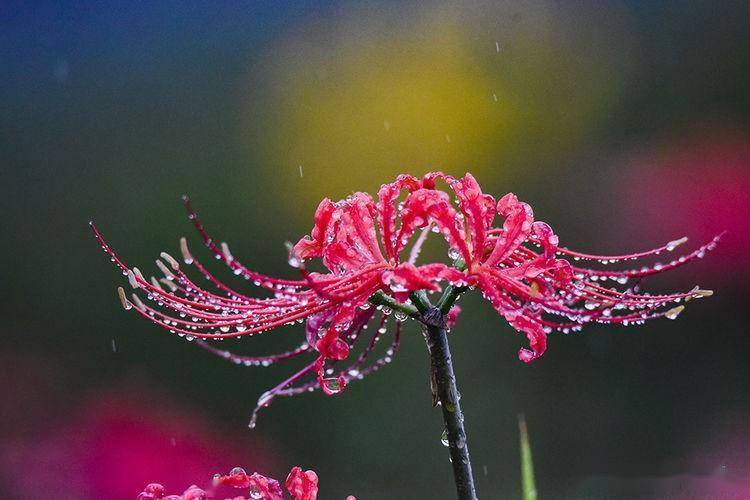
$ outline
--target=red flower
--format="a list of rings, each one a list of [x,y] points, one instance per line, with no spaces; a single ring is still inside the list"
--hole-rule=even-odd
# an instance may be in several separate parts
[[[283,500],[284,496],[281,486],[277,480],[255,473],[248,475],[242,467],[236,467],[227,475],[215,474],[210,487],[204,490],[195,485],[190,486],[182,495],[165,495],[165,487],[158,483],[152,483],[146,486],[138,496],[138,500],[203,500],[209,498],[225,498],[229,500]],[[303,471],[300,467],[294,466],[290,472],[285,482],[286,488],[295,500],[316,500],[318,491],[318,476],[313,470]],[[242,490],[242,494],[238,495],[238,490]],[[354,500],[353,496],[347,497]]]
[[[558,247],[558,238],[545,222],[535,221],[531,207],[510,192],[498,201],[483,191],[470,173],[459,180],[438,172],[425,175],[421,180],[405,174],[380,188],[377,202],[367,194],[358,192],[336,203],[324,198],[318,207],[312,233],[290,248],[289,263],[301,270],[302,280],[275,279],[249,270],[233,257],[225,243],[217,245],[204,229],[186,198],[185,205],[206,246],[238,275],[274,295],[261,298],[244,295],[223,284],[192,256],[183,237],[181,244],[184,263],[194,265],[219,291],[210,292],[193,283],[174,258],[163,252],[157,263],[165,277],[146,280],[137,268],[128,268],[104,241],[94,226],[95,235],[135,289],[142,289],[153,305],[146,304],[134,294],[131,302],[119,288],[123,306],[189,340],[198,339],[201,346],[238,364],[267,365],[317,350],[316,360],[260,397],[256,410],[269,405],[274,397],[292,395],[320,387],[328,394],[339,393],[350,380],[361,377],[388,362],[398,346],[400,323],[411,309],[408,293],[421,290],[439,291],[441,282],[460,287],[478,287],[496,310],[517,330],[527,335],[530,349],[520,349],[518,358],[527,363],[545,352],[547,334],[554,330],[569,333],[591,322],[637,324],[656,317],[675,318],[684,306],[673,304],[711,294],[697,288],[685,293],[653,295],[638,292],[641,278],[685,264],[714,247],[718,239],[668,263],[617,271],[579,267],[566,259],[618,263],[670,252],[686,240],[682,238],[650,251],[616,256],[596,256]],[[306,321],[306,341],[291,351],[269,356],[238,356],[203,342],[256,334],[279,326]],[[391,309],[378,306],[375,332],[354,363],[341,370],[335,365],[347,357],[376,313],[370,305],[374,297],[397,308],[392,344],[383,357],[366,366],[366,362],[380,336],[386,332]],[[440,234],[448,242],[451,265],[443,263],[416,264],[422,244],[432,231]],[[306,270],[306,262],[318,258],[328,271],[321,273]],[[613,285],[623,285],[630,280],[636,280],[629,288],[617,291]],[[504,219],[500,228],[493,225],[497,213]],[[301,379],[312,372],[317,376],[306,383]],[[454,323],[458,309],[448,317]],[[436,187],[440,180],[448,189]]]

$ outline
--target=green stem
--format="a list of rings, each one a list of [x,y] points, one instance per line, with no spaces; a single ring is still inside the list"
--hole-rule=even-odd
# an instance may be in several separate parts
[[[459,297],[466,289],[465,287],[457,287],[450,285],[445,289],[444,293],[438,302],[436,306],[440,311],[443,315],[447,315],[454,304]]]
[[[410,297],[412,304],[401,303],[379,291],[370,298],[371,303],[384,306],[403,313],[422,322],[431,362],[431,383],[435,405],[440,402],[445,426],[445,435],[447,439],[458,500],[477,500],[468,448],[467,437],[464,425],[464,418],[460,404],[460,396],[457,387],[448,340],[447,315],[457,299],[466,288],[449,285],[434,307],[423,290],[411,292]]]
[[[448,334],[446,324],[447,314],[464,288],[448,286],[435,307],[430,303],[425,294],[413,293],[411,297],[417,308],[423,311],[422,320],[431,361],[431,382],[436,400],[440,402],[445,426],[445,435],[447,439],[456,489],[459,500],[477,500],[471,463],[469,457],[467,437],[464,425],[464,418],[460,404],[460,396],[457,387],[448,340]]]
[[[533,464],[526,423],[523,415],[518,415],[520,447],[521,468],[522,496],[523,500],[537,500],[537,493],[535,485]]]
[[[377,306],[382,306],[387,307],[394,311],[399,311],[414,319],[421,320],[421,313],[415,306],[408,304],[398,302],[394,298],[387,295],[380,291],[378,291],[369,298],[369,302]]]

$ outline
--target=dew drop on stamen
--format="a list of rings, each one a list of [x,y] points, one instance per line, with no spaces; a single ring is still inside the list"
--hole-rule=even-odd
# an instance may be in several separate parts
[[[321,382],[324,389],[328,392],[332,394],[336,394],[341,392],[341,386],[340,382],[338,378],[324,378]]]

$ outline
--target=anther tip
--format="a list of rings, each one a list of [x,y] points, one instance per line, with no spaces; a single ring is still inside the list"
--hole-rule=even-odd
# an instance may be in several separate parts
[[[135,293],[131,294],[131,295],[134,306],[140,310],[145,310],[145,306],[144,304],[138,296]]]
[[[132,308],[132,304],[130,302],[127,298],[124,290],[123,287],[118,287],[117,290],[118,296],[120,300],[122,306],[124,310],[129,310]]]
[[[160,271],[164,274],[167,279],[173,279],[174,277],[173,273],[167,267],[161,260],[157,259],[155,262]]]
[[[174,270],[179,270],[179,264],[176,259],[174,259],[171,255],[166,252],[161,252],[160,254],[161,258],[162,258],[167,261]]]
[[[188,248],[187,241],[185,237],[180,237],[180,249],[183,257],[183,261],[187,264],[192,264],[194,260]]]
[[[687,242],[688,238],[687,237],[684,237],[671,241],[666,245],[666,249],[669,251],[673,250],[677,247]]]
[[[220,245],[222,253],[224,257],[225,261],[229,263],[234,260],[233,256],[230,251],[228,244],[225,242],[221,242]]]
[[[685,305],[682,305],[675,307],[666,312],[665,315],[668,319],[673,320],[677,318],[681,312],[685,309]]]
[[[129,269],[128,271],[127,269],[127,276],[130,286],[134,289],[140,288],[140,284],[138,283],[136,275],[134,271]]]

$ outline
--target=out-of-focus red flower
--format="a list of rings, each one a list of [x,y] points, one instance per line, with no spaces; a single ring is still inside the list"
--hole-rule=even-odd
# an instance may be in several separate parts
[[[138,269],[126,266],[93,227],[102,247],[127,277],[132,287],[143,291],[153,305],[147,305],[134,293],[131,302],[119,288],[122,306],[189,340],[198,339],[203,347],[237,363],[267,365],[315,350],[317,359],[260,397],[256,410],[269,405],[275,397],[321,388],[328,394],[339,393],[351,379],[358,379],[389,361],[398,345],[400,321],[408,315],[398,312],[393,342],[386,355],[367,367],[363,366],[379,337],[386,332],[390,309],[381,309],[375,334],[354,363],[342,370],[336,364],[346,358],[375,314],[369,302],[379,293],[399,302],[407,302],[411,291],[437,292],[443,282],[458,287],[478,287],[500,315],[528,338],[529,348],[520,349],[518,358],[527,363],[545,353],[547,333],[576,331],[590,323],[642,324],[645,320],[661,317],[675,319],[685,306],[674,304],[711,293],[697,288],[683,293],[656,295],[638,292],[642,278],[684,265],[714,247],[718,237],[692,252],[669,261],[633,269],[613,270],[578,266],[579,259],[608,266],[671,252],[685,241],[684,237],[648,251],[613,256],[591,255],[559,247],[558,237],[546,223],[534,219],[533,209],[510,192],[497,201],[483,192],[471,173],[459,179],[435,171],[419,179],[405,174],[380,188],[377,201],[361,191],[335,203],[325,198],[317,208],[312,232],[290,248],[289,263],[301,270],[302,280],[272,278],[249,270],[235,259],[224,242],[219,245],[208,234],[187,201],[188,215],[213,253],[239,275],[273,295],[261,298],[240,294],[219,281],[191,255],[184,239],[180,240],[184,263],[194,265],[219,291],[215,293],[202,289],[189,279],[175,259],[165,252],[157,263],[165,278],[146,280]],[[306,321],[306,341],[292,351],[266,357],[242,357],[202,342],[251,335],[283,325]],[[416,264],[422,246],[431,232],[439,233],[448,245],[449,263]],[[314,273],[306,268],[309,260],[319,259],[327,271]],[[502,225],[494,226],[496,214],[503,218]],[[314,373],[313,381],[305,382],[300,379]],[[453,323],[458,309],[447,318]],[[631,285],[621,290],[616,289],[630,281]]]
[[[225,498],[229,500],[283,500],[284,496],[282,489],[278,481],[260,474],[256,472],[249,476],[242,467],[235,467],[226,475],[216,474],[213,478],[211,485],[204,490],[195,485],[190,486],[182,495],[166,495],[164,486],[158,483],[149,483],[138,496],[138,500],[203,500],[207,498]],[[313,470],[304,471],[296,465],[291,470],[285,482],[286,488],[295,500],[316,500],[318,492],[318,476]],[[357,500],[351,495],[346,498],[352,500]]]
[[[46,498],[61,494],[59,485],[65,485],[65,496],[76,498],[132,499],[143,485],[158,478],[168,484],[188,485],[194,478],[208,475],[218,467],[226,467],[241,460],[247,463],[262,463],[271,469],[278,466],[270,445],[260,436],[254,436],[251,442],[226,436],[212,428],[209,422],[173,403],[162,395],[151,394],[118,385],[102,392],[97,392],[80,404],[80,412],[69,419],[56,418],[50,422],[40,422],[32,436],[4,440],[0,446],[0,469],[7,498]]]
[[[732,283],[743,286],[750,272],[750,197],[750,136],[720,128],[715,128],[709,131],[701,130],[659,148],[650,149],[627,160],[621,169],[617,182],[620,199],[617,204],[623,221],[619,224],[619,230],[612,238],[632,238],[655,239],[665,232],[679,231],[692,237],[704,239],[726,229],[726,235],[722,238],[721,259],[713,259],[697,270],[698,276],[708,276],[717,282]]]

